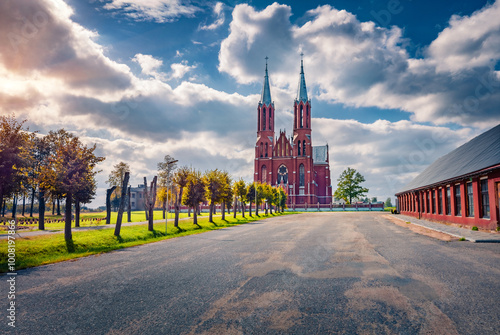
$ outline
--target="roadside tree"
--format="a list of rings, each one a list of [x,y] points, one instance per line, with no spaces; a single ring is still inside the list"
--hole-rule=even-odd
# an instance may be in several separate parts
[[[361,183],[365,182],[365,178],[358,172],[354,169],[349,167],[345,170],[344,170],[338,179],[337,189],[334,194],[334,198],[343,199],[351,205],[353,199],[364,197],[369,190],[361,186]]]

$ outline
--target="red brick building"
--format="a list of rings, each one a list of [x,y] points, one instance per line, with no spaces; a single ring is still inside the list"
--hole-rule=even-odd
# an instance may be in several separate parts
[[[399,211],[404,214],[429,220],[447,222],[489,229],[496,229],[499,223],[500,213],[500,125],[497,126],[475,138],[434,162],[401,191],[397,195]]]
[[[330,204],[332,199],[328,151],[328,145],[312,147],[311,134],[311,102],[308,98],[302,61],[297,97],[294,102],[294,113],[293,136],[288,138],[285,132],[280,131],[279,136],[275,137],[274,119],[275,115],[275,106],[271,99],[268,71],[266,66],[262,95],[257,110],[258,115],[257,122],[257,138],[255,152],[254,180],[274,186],[282,185],[288,193],[288,204]]]

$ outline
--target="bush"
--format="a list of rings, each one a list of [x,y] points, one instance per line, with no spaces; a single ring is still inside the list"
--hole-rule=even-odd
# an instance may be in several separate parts
[[[478,231],[478,227],[477,226],[473,226],[472,229],[474,231]]]

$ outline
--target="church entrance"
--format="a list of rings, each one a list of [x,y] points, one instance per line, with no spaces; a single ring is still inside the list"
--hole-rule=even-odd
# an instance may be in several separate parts
[[[277,185],[279,185],[284,184],[282,185],[288,184],[288,170],[286,166],[285,165],[281,165],[278,169],[277,174]]]

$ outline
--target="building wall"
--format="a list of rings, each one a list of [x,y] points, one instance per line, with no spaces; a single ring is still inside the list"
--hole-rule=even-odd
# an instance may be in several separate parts
[[[437,185],[429,188],[425,188],[404,192],[397,195],[399,207],[401,213],[419,218],[443,222],[455,223],[470,227],[475,226],[486,229],[496,229],[499,223],[499,216],[500,168],[489,173],[465,179],[458,179]],[[483,205],[481,187],[481,180],[487,180],[488,189],[489,217],[483,217]],[[467,186],[470,183],[472,187],[472,192],[473,214],[468,210],[469,206]],[[448,215],[447,211],[448,201],[447,196],[447,187],[450,187],[450,193],[449,206],[451,211]],[[457,190],[460,190],[460,203],[457,202]],[[439,208],[440,204],[439,197],[441,193],[441,214]]]

